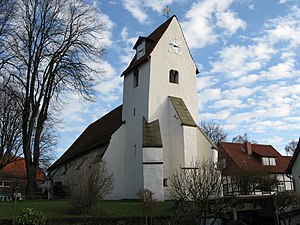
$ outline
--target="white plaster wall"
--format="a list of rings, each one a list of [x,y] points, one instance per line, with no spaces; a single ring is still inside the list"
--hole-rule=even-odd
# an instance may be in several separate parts
[[[154,198],[159,201],[164,201],[164,197],[163,180],[164,176],[163,171],[163,149],[161,148],[143,148],[143,163],[144,187],[154,192]]]
[[[160,106],[164,103],[167,96],[173,96],[182,98],[193,117],[197,125],[198,123],[198,105],[196,81],[196,67],[185,41],[185,39],[176,18],[173,19],[168,28],[160,40],[151,54],[151,75],[149,93],[151,97],[149,103],[149,117],[151,121],[161,116],[162,113],[168,113],[160,111]],[[177,55],[168,51],[169,45],[169,37],[175,38],[182,43],[182,55]],[[178,70],[179,74],[179,84],[169,83],[169,71],[172,69]]]
[[[139,71],[139,82],[137,87],[133,87],[133,72],[129,74],[124,77],[123,98],[123,113],[122,117],[125,122],[125,175],[125,198],[137,198],[137,194],[139,190],[143,188],[143,175],[142,152],[142,120],[143,116],[148,119],[147,113],[148,109],[148,104],[149,76],[150,70],[149,61],[140,66]],[[134,113],[134,108],[135,110],[135,116]]]
[[[163,165],[161,164],[144,164],[143,168],[144,176],[144,188],[146,188],[154,192],[154,198],[158,201],[164,201],[164,197],[163,180]]]
[[[171,176],[175,171],[177,169],[184,165],[184,144],[183,129],[179,118],[172,104],[168,98],[168,96],[172,96],[179,97],[183,99],[195,122],[198,123],[198,116],[196,78],[196,67],[185,41],[185,39],[176,18],[174,18],[151,54],[150,82],[149,85],[149,110],[148,112],[149,122],[159,118],[161,130],[164,152],[164,176],[167,177]],[[182,44],[182,55],[177,55],[169,52],[169,39],[170,37],[178,39]],[[179,72],[179,84],[174,84],[169,82],[169,72],[172,68]],[[192,143],[196,143],[196,140],[192,141],[193,136],[189,138]]]
[[[162,136],[164,147],[163,153],[164,163],[164,174],[165,178],[169,178],[175,171],[184,165],[184,151],[183,153],[184,145],[184,139],[183,128],[181,125],[181,121],[173,105],[168,98],[167,103],[168,106],[166,110],[169,113],[163,114],[164,116],[160,123],[162,124],[161,127]]]
[[[196,132],[198,128],[195,127],[183,126],[184,142],[184,165],[181,166],[187,167],[193,162],[197,161],[197,141]]]
[[[112,135],[110,143],[105,153],[103,158],[104,160],[107,164],[108,169],[110,173],[113,173],[114,180],[113,185],[113,192],[107,196],[106,195],[106,199],[123,199],[125,196],[125,160],[124,162],[125,154],[125,126],[124,124]]]
[[[211,159],[215,162],[217,162],[218,153],[217,150],[213,149],[212,150],[212,145],[210,141],[206,138],[198,128],[197,131],[197,157],[199,161],[205,160],[209,160]]]
[[[163,162],[163,149],[161,148],[152,148],[152,147],[150,148],[146,147],[148,148],[143,148],[143,162]]]
[[[292,168],[292,176],[293,174],[294,183],[295,187],[294,187],[296,192],[300,192],[300,165],[299,154]]]

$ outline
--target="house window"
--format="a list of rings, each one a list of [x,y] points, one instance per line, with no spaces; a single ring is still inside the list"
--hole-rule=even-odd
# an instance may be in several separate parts
[[[276,158],[272,157],[262,157],[262,164],[265,166],[276,166]]]
[[[133,86],[134,88],[138,86],[139,78],[139,70],[137,69],[135,69],[133,75]]]
[[[0,181],[0,187],[10,187],[10,181]]]
[[[179,74],[177,70],[170,70],[169,73],[169,82],[172,83],[178,84],[179,82]]]

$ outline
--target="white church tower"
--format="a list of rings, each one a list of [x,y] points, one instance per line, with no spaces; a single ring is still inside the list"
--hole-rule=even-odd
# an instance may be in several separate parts
[[[122,75],[124,79],[123,104],[88,126],[70,147],[48,170],[52,183],[61,185],[66,184],[69,171],[74,170],[78,171],[89,166],[89,161],[100,157],[107,163],[108,169],[114,175],[114,189],[107,199],[136,199],[139,190],[146,188],[154,192],[157,200],[162,201],[169,198],[168,191],[168,180],[176,170],[189,167],[191,162],[200,161],[204,159],[216,159],[216,146],[206,137],[198,126],[198,104],[196,75],[198,71],[189,50],[181,28],[177,19],[174,15],[159,27],[147,37],[139,37],[134,47],[136,54],[127,68]]]
[[[213,152],[210,148],[211,142],[207,148],[200,148],[201,136],[203,136],[198,127],[198,104],[196,75],[198,71],[191,55],[181,28],[177,19],[174,15],[147,37],[139,37],[134,47],[136,54],[130,65],[124,72],[123,111],[122,118],[125,123],[125,177],[130,178],[125,181],[126,192],[130,195],[136,194],[137,187],[151,189],[159,200],[163,200],[166,196],[166,188],[168,184],[168,179],[179,167],[187,167],[193,161],[198,159],[211,158]]]

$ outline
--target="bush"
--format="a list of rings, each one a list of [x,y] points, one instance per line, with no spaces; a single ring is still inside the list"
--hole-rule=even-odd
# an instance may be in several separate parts
[[[70,191],[69,195],[69,199],[70,204],[80,211],[80,213],[86,214],[93,213],[98,205],[103,199],[105,195],[111,193],[113,186],[113,175],[107,170],[106,163],[96,159],[85,160],[87,161],[77,170],[73,170],[68,173],[68,186]]]
[[[42,212],[33,210],[32,208],[27,208],[23,210],[22,215],[21,215],[16,218],[16,222],[23,225],[45,225],[46,221],[46,218]]]

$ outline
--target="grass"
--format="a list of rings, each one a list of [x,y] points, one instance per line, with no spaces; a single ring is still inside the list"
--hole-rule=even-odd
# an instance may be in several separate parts
[[[25,208],[32,208],[39,211],[42,211],[47,218],[57,218],[80,217],[88,217],[85,215],[76,214],[72,211],[72,207],[67,200],[25,200],[23,201],[18,201],[16,205],[16,215],[20,215]],[[136,201],[103,201],[101,207],[101,212],[100,210],[93,215],[87,215],[89,216],[100,216],[125,217],[133,217],[142,216],[142,211],[140,207],[140,202]],[[0,202],[0,219],[13,219],[14,215],[15,207],[15,202]],[[170,215],[171,209],[173,205],[173,202],[167,202],[157,202],[154,211],[154,215],[157,216]]]

